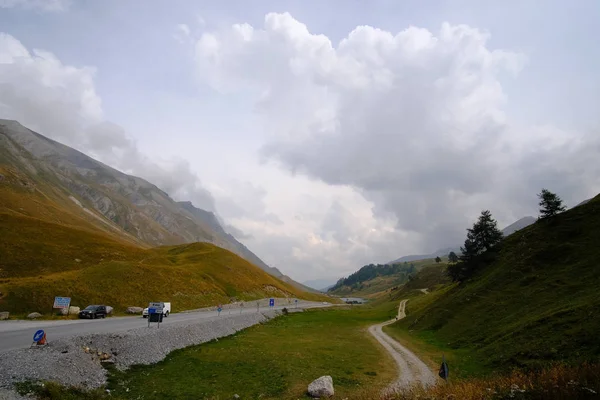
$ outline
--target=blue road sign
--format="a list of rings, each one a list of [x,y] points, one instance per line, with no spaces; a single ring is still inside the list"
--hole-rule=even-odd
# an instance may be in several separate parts
[[[220,307],[216,310],[220,313],[222,310],[222,308]]]
[[[149,308],[148,311],[149,314],[153,314],[157,313],[157,312],[156,308]]]
[[[295,302],[298,303],[298,300],[296,298]]]
[[[33,341],[36,342],[40,341],[43,337],[44,336],[44,332],[43,330],[39,330],[34,334],[33,339]]]
[[[269,306],[272,307],[274,306],[274,302],[275,303],[273,298],[272,297],[269,301]]]

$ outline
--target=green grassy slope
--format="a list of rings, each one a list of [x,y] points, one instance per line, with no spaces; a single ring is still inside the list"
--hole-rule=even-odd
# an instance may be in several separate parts
[[[112,305],[119,312],[130,306],[142,306],[155,299],[164,299],[172,302],[175,311],[230,302],[231,298],[247,300],[272,296],[322,300],[324,296],[306,293],[268,274],[256,266],[228,251],[210,244],[202,243],[147,249],[121,243],[106,235],[70,226],[41,221],[35,218],[0,213],[0,230],[3,234],[3,239],[0,243],[0,310],[21,313],[36,311],[44,313],[49,311],[55,295],[72,297],[72,304],[80,306],[96,303]]]
[[[390,289],[403,285],[409,281],[409,274],[414,277],[418,276],[418,272],[424,268],[431,267],[440,270],[439,268],[446,264],[436,264],[434,259],[425,259],[399,264],[408,266],[415,265],[415,272],[410,274],[403,271],[396,274],[376,276],[352,286],[341,286],[327,292],[339,296],[372,298],[378,297]],[[422,286],[423,289],[428,286]]]
[[[510,236],[503,241],[498,259],[469,281],[460,285],[450,285],[426,300],[409,302],[407,306],[408,317],[397,324],[398,328],[413,331],[416,336],[425,337],[454,349],[468,349],[476,357],[489,366],[499,367],[518,366],[538,366],[550,361],[565,361],[576,362],[600,360],[600,342],[597,337],[600,327],[600,233],[600,195],[585,205],[570,210],[549,221],[541,221]]]

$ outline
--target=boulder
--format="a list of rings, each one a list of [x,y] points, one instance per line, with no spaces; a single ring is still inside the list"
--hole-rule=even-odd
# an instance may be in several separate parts
[[[34,312],[27,315],[28,320],[29,319],[36,319],[42,317],[42,314],[41,314],[37,312]]]
[[[80,307],[74,306],[70,306],[68,309],[64,308],[60,310],[61,314],[64,315],[70,314],[71,315],[77,315],[80,311]]]
[[[308,393],[312,398],[330,397],[334,395],[333,381],[331,376],[322,376],[309,384],[308,389]]]
[[[5,320],[9,318],[9,312],[0,312],[0,320]]]
[[[106,306],[106,312],[109,316],[110,315],[112,314],[114,309],[112,309],[114,308],[110,306]]]
[[[126,313],[131,314],[140,314],[143,312],[143,308],[139,307],[129,307],[126,309]]]

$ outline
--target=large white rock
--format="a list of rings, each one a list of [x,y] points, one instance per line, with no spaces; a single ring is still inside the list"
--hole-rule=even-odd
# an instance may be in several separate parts
[[[109,306],[106,306],[106,313],[110,315],[111,313],[112,315],[113,309],[114,311],[113,307]]]
[[[126,313],[131,314],[140,314],[143,312],[143,308],[139,307],[129,307],[126,309]]]
[[[32,312],[34,313],[30,313],[27,317],[29,319],[34,319],[42,317],[42,314],[41,314],[37,312]]]
[[[9,318],[9,312],[0,312],[0,320],[5,320]]]
[[[62,315],[67,315],[67,314],[71,315],[75,315],[79,313],[80,311],[80,307],[74,306],[70,306],[68,309],[68,313],[66,308],[61,309],[60,311]]]
[[[333,381],[331,376],[322,376],[311,383],[308,387],[308,394],[312,397],[317,398],[326,397],[330,397],[334,395]]]

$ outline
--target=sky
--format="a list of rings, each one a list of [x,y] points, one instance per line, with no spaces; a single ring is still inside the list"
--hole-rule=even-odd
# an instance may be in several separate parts
[[[346,276],[366,264],[387,262],[404,255],[426,252],[463,243],[466,231],[483,209],[490,209],[501,228],[527,215],[537,215],[537,195],[543,187],[558,193],[569,207],[600,192],[600,139],[598,107],[600,103],[600,53],[595,30],[600,3],[594,0],[481,2],[474,0],[396,1],[392,0],[270,1],[235,1],[0,0],[0,118],[16,119],[28,127],[159,186],[177,200],[189,200],[201,208],[216,212],[234,234],[268,264],[299,281]]]

